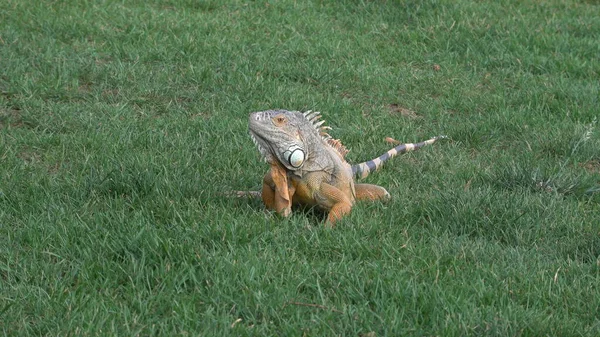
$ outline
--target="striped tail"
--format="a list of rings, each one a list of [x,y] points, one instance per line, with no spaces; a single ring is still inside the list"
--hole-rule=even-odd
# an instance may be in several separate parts
[[[412,143],[402,144],[395,147],[391,149],[382,155],[375,159],[358,164],[352,165],[352,172],[354,176],[362,179],[367,177],[371,173],[376,171],[382,166],[384,162],[391,158],[396,156],[396,155],[416,150],[424,146],[429,145],[433,143],[439,139],[444,139],[449,137],[446,136],[438,136],[422,142],[416,143]]]

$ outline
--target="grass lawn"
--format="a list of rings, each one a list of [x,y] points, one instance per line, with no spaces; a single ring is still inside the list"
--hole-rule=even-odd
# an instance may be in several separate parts
[[[71,1],[3,0],[0,4],[0,335],[239,336],[489,336],[600,336],[600,3],[594,0],[476,2],[472,1],[195,1],[191,0]],[[393,197],[389,203],[361,203],[332,230],[324,227],[316,211],[296,211],[286,220],[266,211],[260,200],[228,198],[222,192],[259,188],[266,169],[247,132],[248,113],[272,108],[322,111],[334,137],[342,139],[353,162],[368,160],[387,151],[386,135],[410,143],[443,133],[452,139],[395,159],[365,181],[386,187]]]

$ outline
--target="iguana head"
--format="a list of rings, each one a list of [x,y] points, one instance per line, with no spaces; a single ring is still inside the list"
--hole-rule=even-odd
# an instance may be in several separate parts
[[[321,125],[315,122],[317,118],[311,118],[310,112],[306,113],[302,113],[297,111],[277,110],[269,110],[251,113],[249,119],[249,129],[252,137],[259,150],[267,162],[271,163],[275,160],[279,162],[289,170],[294,171],[299,170],[305,162],[308,157],[310,145],[321,140],[318,127]]]

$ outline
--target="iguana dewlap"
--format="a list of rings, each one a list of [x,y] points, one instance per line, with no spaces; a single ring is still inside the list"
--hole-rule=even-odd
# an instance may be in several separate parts
[[[299,204],[319,207],[329,212],[327,222],[333,224],[349,212],[357,200],[386,200],[391,197],[384,188],[376,185],[356,183],[354,177],[364,178],[379,168],[384,161],[399,154],[413,150],[432,143],[442,137],[436,137],[420,143],[399,145],[379,157],[369,161],[351,166],[345,159],[347,150],[339,140],[332,139],[326,132],[329,128],[322,125],[319,112],[304,112],[281,110],[268,110],[250,114],[249,121],[250,133],[260,152],[272,167],[264,177],[261,196],[265,206],[285,216],[290,215],[292,204]]]

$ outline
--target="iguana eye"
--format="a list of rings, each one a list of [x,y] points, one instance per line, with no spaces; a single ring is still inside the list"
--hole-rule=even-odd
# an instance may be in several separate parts
[[[284,157],[292,168],[297,168],[301,167],[305,159],[305,154],[303,150],[297,146],[293,146],[288,149],[288,150],[284,152]]]
[[[278,115],[273,118],[273,122],[278,126],[281,126],[287,123],[287,121],[286,117],[282,116],[283,115]]]

